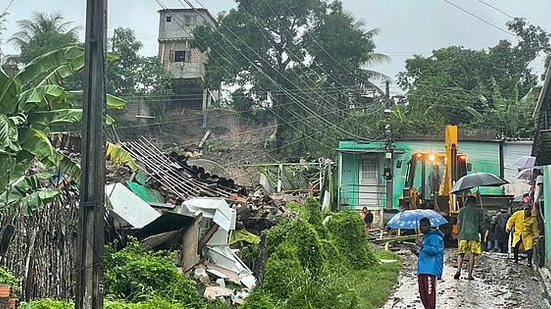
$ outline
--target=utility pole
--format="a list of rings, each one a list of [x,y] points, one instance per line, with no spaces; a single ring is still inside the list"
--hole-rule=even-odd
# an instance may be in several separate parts
[[[387,80],[385,84],[386,89],[385,102],[385,108],[384,112],[385,118],[385,165],[384,174],[386,181],[386,209],[393,209],[393,140],[391,127],[390,123],[392,102],[390,94],[390,84]]]
[[[105,65],[107,10],[107,0],[87,0],[86,17],[84,88],[83,124],[81,154],[81,177],[79,211],[79,227],[76,270],[77,274],[76,283],[76,309],[103,308],[103,270],[104,232],[105,160],[105,148],[104,125],[106,96],[105,89]]]

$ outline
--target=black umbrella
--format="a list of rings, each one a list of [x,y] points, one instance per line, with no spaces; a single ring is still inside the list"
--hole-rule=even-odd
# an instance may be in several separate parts
[[[490,173],[473,173],[475,174],[470,174],[462,177],[455,183],[450,193],[456,193],[462,191],[468,190],[476,187],[485,186],[500,186],[509,183],[509,182],[497,176]]]

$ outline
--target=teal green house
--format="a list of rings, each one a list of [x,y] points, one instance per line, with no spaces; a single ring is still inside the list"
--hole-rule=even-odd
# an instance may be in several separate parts
[[[360,209],[364,207],[377,211],[387,207],[386,192],[387,183],[384,177],[385,159],[385,142],[366,142],[350,140],[340,140],[338,147],[338,166],[337,209],[342,210]],[[460,135],[459,144],[459,152],[466,154],[468,162],[472,164],[469,173],[482,172],[489,172],[512,181],[517,170],[513,167],[514,162],[521,157],[530,155],[532,146],[532,140],[462,140]],[[393,148],[394,154],[392,160],[393,175],[392,180],[392,208],[399,209],[398,201],[402,194],[405,183],[409,160],[413,154],[419,151],[440,152],[445,151],[443,139],[425,140],[411,140],[394,141]],[[489,194],[501,194],[501,188],[482,188],[480,193]],[[416,179],[422,177],[416,173]],[[515,195],[519,193],[506,192]]]

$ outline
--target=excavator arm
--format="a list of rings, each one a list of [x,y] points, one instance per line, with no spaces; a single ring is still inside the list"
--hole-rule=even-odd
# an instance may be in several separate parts
[[[449,211],[451,213],[456,213],[458,210],[455,201],[455,195],[450,192],[453,186],[454,182],[456,178],[458,168],[457,165],[458,143],[458,130],[457,125],[447,125],[445,131],[445,150],[446,148],[445,167],[444,180],[442,186],[440,190],[440,195],[448,195]]]

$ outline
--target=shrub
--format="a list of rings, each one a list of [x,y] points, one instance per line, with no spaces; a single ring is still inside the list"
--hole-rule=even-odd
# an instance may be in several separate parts
[[[281,244],[278,248],[277,252],[272,255],[267,261],[265,268],[265,275],[263,283],[263,288],[277,299],[287,299],[292,292],[303,284],[308,276],[307,270],[301,265],[297,255],[297,248],[289,244]]]
[[[364,230],[364,224],[357,214],[352,212],[340,212],[333,215],[327,224],[327,227],[335,241],[336,246],[343,256],[345,261],[354,269],[364,269],[376,262],[371,248],[366,237]]]
[[[146,301],[155,297],[160,297],[172,301],[176,301],[187,307],[196,308],[201,308],[206,306],[204,299],[199,295],[192,280],[184,276],[179,274],[176,267],[173,263],[170,256],[165,253],[159,252],[149,252],[143,249],[139,242],[134,241],[121,251],[116,252],[112,252],[106,255],[106,270],[105,277],[106,295],[110,295],[115,298],[122,298],[132,302]]]
[[[74,309],[74,304],[71,303],[67,301],[56,300],[50,299],[40,299],[42,300],[38,300],[32,301],[26,304],[21,305],[19,308],[22,309]]]
[[[244,309],[275,309],[280,308],[274,300],[273,301],[271,297],[268,293],[258,290],[254,290],[249,296],[246,300],[244,305],[239,308]]]
[[[268,234],[268,253],[272,254],[278,251],[280,255],[283,250],[278,250],[280,245],[285,244],[286,250],[290,247],[295,248],[301,266],[314,273],[325,266],[327,256],[324,250],[319,236],[315,228],[306,221],[300,219],[293,221],[288,221],[271,229]]]
[[[2,284],[10,286],[14,294],[18,294],[20,289],[19,288],[19,283],[18,281],[13,274],[11,274],[8,270],[3,267],[0,267],[0,284]]]
[[[316,199],[315,199],[311,197],[306,200],[306,201],[303,206],[308,214],[308,218],[305,219],[310,223],[316,226],[320,226],[322,222],[323,218],[322,210],[321,206]]]

